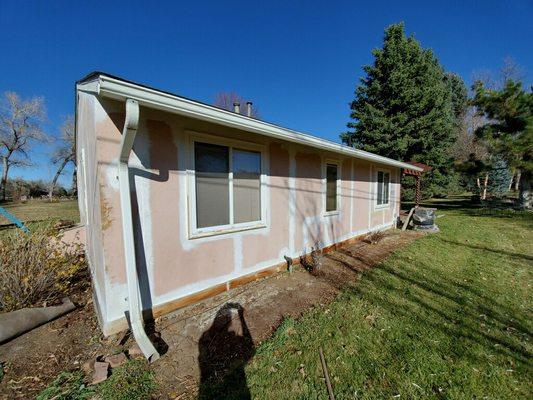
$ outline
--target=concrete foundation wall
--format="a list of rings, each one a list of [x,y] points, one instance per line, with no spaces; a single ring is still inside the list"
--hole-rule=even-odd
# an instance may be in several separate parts
[[[285,255],[295,258],[310,251],[312,246],[324,247],[367,232],[372,229],[383,229],[392,225],[399,211],[399,170],[287,142],[277,141],[258,135],[141,107],[139,128],[130,160],[130,176],[137,259],[143,308],[150,309],[283,262]],[[104,332],[110,334],[125,327],[124,313],[127,309],[127,295],[117,170],[117,165],[125,104],[81,94],[78,101],[78,154],[85,152],[85,167],[77,165],[88,172],[79,178],[80,208],[87,227],[87,246]],[[191,158],[190,137],[193,132],[258,144],[264,147],[266,174],[266,221],[265,227],[198,238],[190,238],[188,199],[188,170]],[[325,216],[325,160],[340,165],[340,205],[337,213]],[[390,205],[380,209],[375,208],[375,181],[379,167],[391,172]]]

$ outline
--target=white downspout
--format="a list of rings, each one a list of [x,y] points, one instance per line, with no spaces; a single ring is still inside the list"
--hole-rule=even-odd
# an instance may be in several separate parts
[[[125,121],[121,141],[121,146],[118,167],[118,174],[120,194],[123,234],[127,279],[128,293],[129,315],[132,332],[136,341],[144,355],[149,362],[153,362],[159,358],[159,354],[145,332],[143,322],[138,278],[136,264],[131,204],[131,200],[128,162],[137,131],[139,118],[139,106],[137,101],[131,99],[127,99]]]

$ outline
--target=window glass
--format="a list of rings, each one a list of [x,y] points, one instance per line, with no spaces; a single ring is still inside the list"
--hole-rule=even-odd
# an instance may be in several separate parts
[[[390,175],[388,172],[378,171],[377,178],[377,205],[383,205],[389,203],[389,191]]]
[[[337,165],[333,164],[327,164],[326,167],[326,211],[337,211],[337,189],[338,169]]]
[[[233,149],[233,197],[234,223],[257,221],[261,220],[261,195],[260,186],[261,164],[261,156],[259,152],[247,151],[245,150]]]
[[[226,225],[230,223],[229,218],[229,148],[224,146],[195,142],[195,174],[197,227],[201,228],[213,226]]]
[[[387,173],[384,173],[384,177],[383,192],[384,196],[383,197],[383,204],[388,204],[389,202],[389,185],[390,175],[387,171]]]
[[[382,171],[378,171],[377,188],[377,203],[378,205],[382,205],[383,203],[383,175],[384,175]]]

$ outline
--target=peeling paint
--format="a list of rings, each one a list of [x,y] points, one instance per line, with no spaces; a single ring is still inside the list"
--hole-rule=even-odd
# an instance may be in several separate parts
[[[111,212],[112,208],[107,202],[104,194],[105,192],[103,189],[104,185],[100,183],[100,192],[99,190],[100,198],[100,209],[101,227],[103,231],[104,231],[111,227],[113,220],[111,217]]]

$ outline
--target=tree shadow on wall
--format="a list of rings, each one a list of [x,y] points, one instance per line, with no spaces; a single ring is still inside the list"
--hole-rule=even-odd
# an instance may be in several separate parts
[[[217,313],[211,326],[202,335],[199,341],[199,354],[198,359],[201,373],[199,393],[198,399],[225,399],[229,398],[240,399],[251,399],[251,395],[248,387],[244,368],[247,362],[253,357],[255,350],[250,332],[244,317],[244,309],[239,303],[226,303]]]

